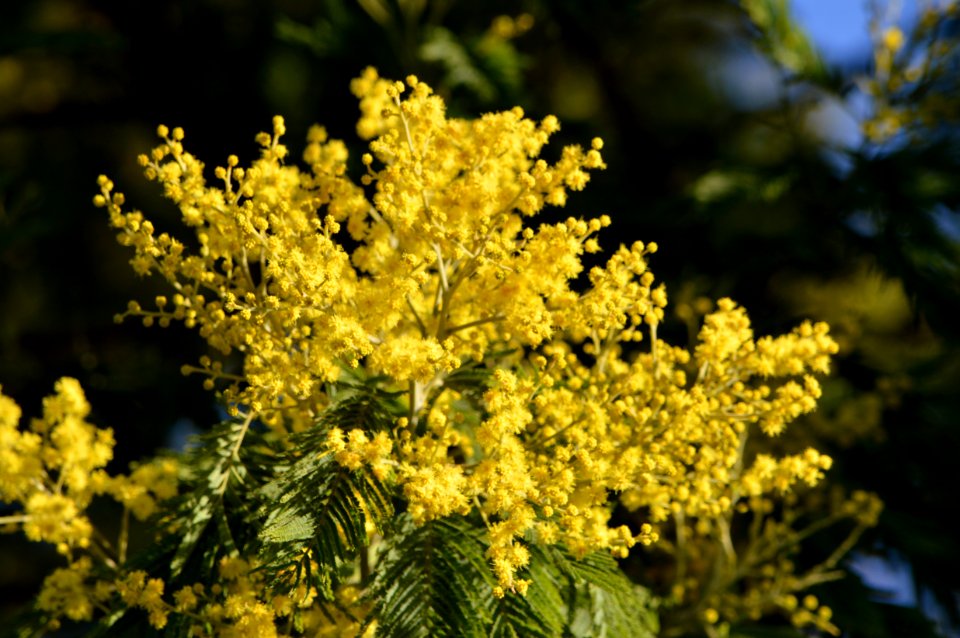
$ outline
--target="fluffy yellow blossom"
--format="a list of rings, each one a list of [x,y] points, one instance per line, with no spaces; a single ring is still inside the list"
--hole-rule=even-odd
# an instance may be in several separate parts
[[[43,440],[37,433],[18,430],[21,413],[19,406],[10,398],[0,394],[0,499],[7,502],[22,501],[42,478],[45,469],[41,455]]]
[[[830,457],[823,455],[811,448],[800,454],[777,459],[765,454],[758,455],[750,468],[745,471],[741,479],[744,491],[748,496],[755,496],[775,490],[782,493],[788,491],[798,480],[813,486],[823,477],[823,471],[829,469],[832,463]]]
[[[362,590],[356,586],[347,585],[339,588],[335,593],[335,603],[322,607],[316,606],[303,613],[304,633],[321,638],[374,638],[377,631],[377,620],[370,621],[365,630],[361,631],[364,619],[369,612],[370,604],[362,601],[360,597]]]
[[[55,570],[45,579],[36,604],[39,609],[51,613],[56,617],[63,616],[75,621],[87,621],[92,619],[96,597],[86,581],[90,576],[93,565],[89,557],[84,557],[67,567]]]
[[[20,408],[10,399],[0,394],[0,499],[22,506],[23,513],[12,517],[22,528],[29,540],[54,544],[61,553],[66,553],[73,547],[89,547],[93,528],[84,512],[94,495],[105,492],[107,476],[102,469],[112,457],[114,441],[111,430],[98,428],[85,421],[91,409],[77,380],[64,377],[55,383],[55,393],[43,399],[43,417],[30,420],[29,429],[20,428]]]
[[[244,612],[236,624],[224,628],[221,633],[222,636],[232,638],[275,638],[278,634],[272,612],[261,602],[244,609]]]
[[[148,463],[135,466],[128,476],[99,477],[100,491],[110,494],[113,498],[130,510],[138,520],[145,520],[157,511],[157,502],[177,495],[178,475],[178,463],[170,458],[161,458]]]
[[[233,154],[211,171],[185,149],[183,130],[159,127],[160,144],[139,160],[145,174],[180,211],[188,237],[160,231],[103,176],[95,205],[105,208],[136,273],[159,275],[171,288],[148,304],[132,301],[124,314],[164,326],[178,320],[208,342],[211,354],[182,369],[217,390],[246,433],[254,421],[268,426],[257,437],[267,449],[333,459],[348,477],[376,477],[388,500],[401,500],[414,525],[463,516],[481,529],[495,596],[524,595],[533,584],[524,572],[536,558],[530,544],[562,544],[577,557],[601,550],[619,558],[646,546],[679,552],[720,545],[714,557],[705,550],[677,568],[676,598],[694,603],[697,621],[709,625],[781,609],[800,588],[792,567],[774,544],[790,527],[765,516],[821,481],[832,460],[812,448],[796,453],[756,452],[753,442],[779,436],[815,407],[836,346],[825,324],[804,322],[786,336],[755,336],[745,309],[724,298],[709,312],[691,349],[668,345],[658,333],[669,298],[649,268],[657,243],[613,245],[607,260],[585,271],[584,253],[600,253],[609,216],[538,223],[533,218],[547,207],[562,206],[605,166],[600,139],[559,149],[552,163],[539,156],[561,125],[553,115],[535,121],[518,108],[469,120],[448,116],[443,100],[414,75],[396,83],[367,68],[350,86],[361,105],[357,133],[369,142],[359,185],[347,176],[347,147],[317,125],[309,130],[302,169],[290,160],[280,116],[256,139],[261,154],[247,167]],[[115,588],[126,605],[145,608],[154,627],[162,630],[170,614],[189,615],[197,635],[210,628],[220,636],[275,636],[278,622],[319,635],[354,635],[377,627],[360,592],[325,581],[345,565],[316,565],[325,546],[303,544],[282,568],[292,591],[269,591],[251,548],[232,547],[213,560],[219,580],[207,590],[181,587],[165,603],[164,582],[139,571],[117,578]],[[21,434],[16,407],[0,398],[0,459],[24,458],[8,476],[0,465],[0,492],[26,504],[37,537],[77,543],[82,531],[58,528],[73,505],[78,515],[92,493],[109,493],[138,517],[149,516],[177,492],[177,464],[144,464],[118,479],[95,473],[108,459],[112,439],[83,425],[87,408],[77,385],[63,383],[40,425]],[[323,412],[359,381],[377,388],[388,423],[326,423]],[[734,516],[750,508],[763,521],[752,540],[770,560],[738,565],[729,533]],[[301,493],[277,499],[300,507],[275,525],[276,539],[297,543],[314,528]],[[37,477],[52,465],[63,475],[68,495],[43,493],[32,507],[26,477]],[[831,515],[875,523],[879,506],[868,497],[857,497]],[[350,545],[379,542],[390,532],[371,522],[357,482],[348,499],[357,499],[368,533]],[[226,454],[239,484],[258,475],[246,467],[240,440]],[[801,621],[828,630],[828,613],[795,605]],[[718,574],[700,590],[687,579],[716,560]],[[512,37],[522,29],[521,19],[495,23],[491,37]],[[380,551],[357,547],[361,580]],[[628,526],[611,519],[617,502],[638,513]],[[330,528],[344,540],[350,516]],[[304,570],[322,574],[313,583],[299,581]],[[314,448],[295,449],[304,440],[321,442]],[[86,466],[71,454],[83,447]],[[739,587],[746,573],[756,586]],[[336,605],[317,602],[335,595]]]
[[[162,629],[167,625],[170,609],[163,599],[164,582],[156,578],[149,578],[144,571],[133,571],[116,581],[116,589],[123,601],[129,606],[142,608],[147,612],[151,626],[157,629]]]
[[[458,358],[447,352],[435,338],[422,339],[412,335],[407,335],[396,338],[376,349],[369,358],[369,364],[372,370],[389,376],[399,382],[416,381],[428,381],[440,372],[448,372],[457,368],[460,362]]]
[[[197,607],[198,599],[192,587],[186,586],[177,591],[174,596],[177,611],[189,611]]]
[[[469,509],[469,502],[466,492],[466,481],[461,466],[436,464],[429,466],[402,469],[403,496],[409,501],[410,512],[415,522],[419,524]]]
[[[32,495],[25,504],[24,511],[27,519],[23,526],[24,532],[30,540],[47,542],[53,544],[63,543],[84,545],[88,543],[93,528],[86,517],[80,515],[76,502],[66,496],[39,492]]]
[[[350,470],[357,470],[364,464],[369,465],[376,476],[383,479],[386,475],[391,465],[390,455],[394,444],[386,432],[380,432],[370,438],[363,430],[357,429],[352,430],[345,436],[340,428],[334,427],[328,430],[326,444],[327,450],[333,453],[336,462]]]

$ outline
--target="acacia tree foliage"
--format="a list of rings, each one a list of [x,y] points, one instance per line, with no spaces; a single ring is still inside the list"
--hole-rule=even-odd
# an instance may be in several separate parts
[[[874,26],[875,54],[871,61],[836,69],[823,61],[791,19],[786,1],[745,2],[528,3],[521,8],[461,3],[326,2],[321,9],[250,5],[223,16],[216,4],[159,3],[149,22],[122,5],[93,8],[65,3],[14,3],[4,8],[0,86],[3,138],[0,295],[4,298],[0,351],[5,391],[34,406],[61,370],[80,378],[92,394],[99,424],[143,423],[120,438],[120,453],[138,459],[158,443],[164,427],[185,412],[204,425],[216,420],[210,401],[190,378],[177,382],[168,371],[203,354],[183,332],[140,334],[131,326],[118,331],[105,320],[135,293],[96,215],[75,212],[92,175],[74,167],[88,157],[96,172],[120,165],[148,145],[142,134],[160,120],[184,123],[201,157],[215,158],[238,146],[238,133],[281,111],[295,132],[319,118],[349,143],[355,115],[349,100],[334,99],[353,75],[370,62],[396,78],[413,71],[439,89],[454,114],[468,116],[521,103],[530,114],[558,113],[565,125],[556,137],[567,143],[602,134],[607,169],[591,188],[570,198],[575,211],[610,213],[623,233],[663,244],[656,266],[671,288],[672,306],[659,330],[677,344],[695,336],[710,299],[729,295],[748,306],[760,333],[783,332],[803,317],[826,318],[842,348],[816,415],[778,440],[779,454],[814,444],[835,458],[831,480],[881,493],[886,508],[878,529],[864,536],[860,551],[896,552],[910,561],[918,584],[931,588],[952,608],[957,556],[952,532],[938,513],[950,496],[950,452],[956,442],[956,247],[950,229],[956,207],[954,129],[955,25],[950,11],[924,13],[913,30],[880,20]],[[836,622],[854,635],[923,635],[919,615],[871,600],[866,589],[851,577],[813,592],[833,608]],[[877,112],[864,126],[867,140],[834,149],[805,124],[817,108],[858,90],[871,95]],[[747,105],[730,100],[711,77],[717,61],[744,54],[752,60],[769,60],[784,90],[771,101]],[[3,600],[16,600],[37,587],[32,561],[22,561],[23,548],[10,542],[3,549],[8,578]],[[667,597],[673,577],[662,559],[635,556],[620,564],[631,577]],[[815,566],[844,540],[827,534],[793,559],[801,566]],[[149,203],[154,195],[129,174],[122,180],[132,200]],[[245,86],[243,108],[224,108],[223,97]],[[212,77],[196,59],[231,59]],[[162,229],[172,228],[177,218],[154,204]],[[51,252],[78,266],[67,270],[55,266]],[[355,170],[363,148],[350,147]],[[177,91],[161,80],[174,72]],[[362,61],[357,56],[357,41],[366,43]]]
[[[674,562],[666,634],[698,629],[717,636],[744,619],[782,612],[796,626],[839,632],[808,587],[837,578],[836,563],[880,513],[876,497],[856,491],[810,521],[802,501],[833,463],[812,446],[786,455],[766,449],[797,417],[814,411],[836,345],[826,324],[805,322],[784,336],[755,338],[745,311],[726,298],[706,317],[692,352],[657,337],[668,295],[647,266],[657,244],[620,244],[604,265],[584,270],[582,255],[601,253],[600,232],[612,223],[609,216],[534,225],[528,220],[588,185],[590,172],[605,168],[602,139],[565,147],[553,164],[539,157],[560,122],[551,114],[536,123],[517,108],[471,120],[447,117],[443,100],[414,76],[392,83],[368,68],[350,84],[361,105],[357,133],[370,141],[360,188],[346,173],[347,148],[318,125],[309,130],[303,170],[288,162],[284,118],[275,115],[272,133],[257,134],[261,157],[243,168],[234,154],[207,179],[203,163],[185,149],[183,128],[157,127],[163,143],[137,159],[147,179],[158,182],[191,233],[162,232],[102,175],[94,205],[105,208],[136,273],[162,277],[171,293],[153,298],[154,311],[133,300],[118,318],[140,317],[145,327],[181,322],[206,340],[212,351],[182,371],[202,376],[231,416],[188,453],[151,461],[127,476],[106,473],[114,435],[85,422],[90,409],[76,379],[64,378],[44,403],[44,416],[21,428],[19,406],[4,396],[0,421],[3,498],[20,509],[1,521],[35,541],[52,543],[68,562],[45,578],[34,609],[43,630],[57,630],[63,621],[92,622],[110,633],[140,623],[179,635],[652,635],[659,628],[651,596],[629,580],[613,559],[659,541],[661,524],[673,527],[661,545]],[[126,524],[114,543],[98,532],[84,511],[96,495],[111,495],[129,515],[155,524],[154,545],[143,554],[129,555]],[[851,521],[848,537],[821,564],[799,571],[791,558],[802,540],[825,526]],[[616,505],[631,513],[632,525],[611,520]],[[734,547],[733,528],[749,524],[747,538]]]

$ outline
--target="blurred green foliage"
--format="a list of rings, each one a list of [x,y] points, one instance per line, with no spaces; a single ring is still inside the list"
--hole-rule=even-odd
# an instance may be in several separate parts
[[[214,405],[197,381],[179,377],[179,365],[202,355],[201,341],[185,331],[112,324],[113,314],[150,281],[137,281],[101,215],[89,204],[99,172],[115,174],[132,201],[145,202],[158,223],[174,223],[173,213],[139,176],[134,158],[149,147],[156,123],[183,126],[198,157],[250,156],[253,137],[276,112],[286,116],[292,148],[315,120],[348,143],[356,166],[362,147],[352,131],[357,114],[348,81],[369,64],[389,78],[415,73],[438,89],[455,113],[472,114],[519,105],[535,117],[554,112],[564,124],[560,142],[602,136],[608,169],[568,204],[573,211],[614,216],[622,235],[605,239],[607,246],[630,239],[656,240],[664,249],[653,267],[667,282],[678,315],[667,330],[682,339],[706,310],[701,299],[730,295],[749,309],[759,334],[784,330],[802,316],[829,320],[843,343],[839,366],[810,430],[837,460],[833,481],[878,492],[887,504],[879,528],[862,540],[859,552],[895,552],[911,563],[917,587],[932,590],[958,622],[960,547],[948,519],[956,493],[955,456],[960,447],[960,197],[958,129],[949,119],[917,117],[907,134],[874,144],[859,134],[850,99],[875,70],[872,62],[831,69],[794,21],[787,0],[635,0],[483,2],[444,0],[280,0],[159,0],[148,5],[112,0],[37,0],[0,5],[0,383],[31,412],[55,379],[69,373],[88,387],[96,423],[116,429],[122,465],[159,446],[178,417],[212,424]],[[850,636],[933,636],[919,612],[881,603],[853,576],[818,593]],[[935,29],[938,47],[905,46],[912,56],[935,55],[938,73],[885,96],[895,105],[935,104],[939,112],[957,112],[956,18],[923,16],[923,38]],[[24,548],[5,539],[0,549],[0,616],[27,600],[43,571],[34,567],[49,556],[24,560]],[[766,626],[738,628],[738,636],[789,636],[793,630]],[[627,570],[650,570],[640,557]]]

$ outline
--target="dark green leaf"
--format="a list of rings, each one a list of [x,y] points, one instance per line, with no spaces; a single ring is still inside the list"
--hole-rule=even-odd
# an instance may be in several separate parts
[[[375,615],[379,621],[377,635],[390,638],[447,636],[454,637],[484,636],[487,615],[484,602],[492,598],[492,575],[484,555],[485,547],[480,537],[482,530],[471,526],[465,518],[449,517],[414,528],[408,519],[404,532],[392,539],[369,595],[376,602]]]

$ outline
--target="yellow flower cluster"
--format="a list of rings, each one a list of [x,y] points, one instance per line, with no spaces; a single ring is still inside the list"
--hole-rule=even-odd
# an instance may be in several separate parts
[[[330,400],[324,390],[353,367],[385,378],[389,390],[406,396],[407,414],[390,434],[330,429],[324,450],[351,471],[365,466],[400,488],[415,524],[476,510],[486,525],[496,595],[525,591],[531,582],[517,575],[530,561],[529,542],[562,543],[580,555],[600,549],[625,557],[632,546],[656,543],[663,523],[673,521],[679,536],[728,534],[731,514],[820,481],[832,460],[813,449],[780,458],[746,453],[749,436],[777,436],[795,419],[814,410],[821,390],[815,374],[825,374],[837,347],[824,324],[804,323],[786,336],[755,338],[745,311],[726,298],[706,317],[693,352],[668,345],[656,336],[668,297],[647,266],[658,245],[639,242],[617,248],[605,264],[584,272],[583,254],[600,252],[599,233],[612,222],[607,216],[533,225],[528,221],[546,206],[564,206],[571,191],[584,189],[592,171],[604,168],[602,140],[564,148],[552,165],[538,156],[560,125],[552,115],[533,122],[519,108],[471,120],[448,118],[441,98],[415,77],[391,83],[369,68],[350,86],[360,101],[359,135],[370,141],[359,186],[346,177],[347,149],[318,126],[309,130],[304,170],[285,163],[284,120],[275,117],[272,134],[260,133],[261,157],[244,169],[232,154],[208,185],[202,163],[183,149],[184,131],[159,127],[162,144],[139,160],[148,179],[158,181],[195,235],[189,242],[161,232],[139,211],[124,212],[125,199],[104,176],[94,203],[107,208],[121,243],[134,249],[131,265],[141,274],[157,273],[173,287],[150,311],[131,301],[126,313],[163,326],[175,320],[196,328],[216,352],[242,354],[242,369],[228,374],[223,361],[205,357],[184,371],[204,374],[208,388],[221,387],[231,410],[261,419],[279,436],[310,426]],[[162,605],[162,588],[133,574],[120,588],[131,604],[146,608],[158,628],[171,609],[189,610],[200,604],[188,590]],[[235,628],[273,618],[264,599],[244,592],[228,595],[217,618]],[[490,373],[487,391],[468,397],[447,383],[469,365]],[[633,527],[609,524],[615,498],[650,521]],[[703,621],[733,614],[718,600]],[[137,493],[122,494],[120,500],[136,510]]]
[[[203,164],[182,149],[183,130],[158,128],[166,143],[140,158],[147,176],[162,183],[166,195],[182,209],[184,223],[196,229],[197,254],[188,254],[185,244],[166,233],[158,233],[140,212],[122,213],[123,196],[110,193],[113,184],[104,176],[100,181],[103,192],[94,202],[108,207],[121,242],[137,249],[131,263],[138,273],[158,272],[172,284],[175,294],[156,298],[157,311],[146,312],[133,302],[127,312],[143,315],[144,323],[182,321],[189,327],[197,327],[213,348],[225,355],[236,349],[244,353],[243,392],[236,385],[227,392],[228,400],[242,402],[255,411],[294,405],[301,415],[316,410],[322,382],[337,379],[340,362],[353,362],[372,351],[373,329],[362,318],[375,299],[371,292],[355,289],[359,282],[346,253],[331,237],[347,217],[365,215],[367,205],[361,190],[344,178],[346,152],[341,142],[328,141],[322,128],[312,129],[304,157],[311,162],[309,173],[282,164],[288,150],[278,142],[285,129],[281,117],[274,120],[274,133],[257,136],[263,148],[261,159],[244,171],[232,155],[215,172],[221,186],[208,186],[202,177]],[[221,364],[204,357],[198,369],[212,380],[238,378],[223,374]],[[315,210],[326,205],[328,213],[320,219]]]
[[[129,475],[113,477],[102,476],[103,486],[102,490],[133,513],[138,520],[144,521],[158,511],[158,502],[171,498],[177,494],[180,466],[173,458],[158,458],[149,462],[135,466]]]
[[[840,630],[831,621],[832,611],[804,591],[813,586],[840,578],[844,573],[836,568],[840,560],[866,529],[875,526],[883,505],[875,494],[857,491],[847,497],[841,490],[792,490],[782,495],[775,487],[762,495],[746,497],[737,508],[742,532],[734,539],[731,532],[732,516],[717,518],[710,527],[699,521],[676,517],[675,542],[661,544],[656,548],[673,555],[676,561],[670,604],[686,609],[699,609],[700,626],[710,635],[722,635],[732,624],[758,620],[764,616],[778,613],[797,627],[812,627],[832,635],[840,635]],[[823,561],[802,572],[792,559],[804,539],[822,529],[844,523],[853,523],[846,539]],[[806,463],[812,466],[825,458],[808,449]],[[770,465],[759,456],[750,473]],[[782,471],[783,484],[792,484],[794,477]]]
[[[172,459],[160,459],[137,468],[128,476],[110,476],[103,468],[112,459],[114,442],[112,430],[98,428],[84,420],[91,410],[78,380],[63,377],[55,385],[55,394],[43,400],[43,417],[31,420],[28,430],[19,429],[21,410],[13,400],[0,394],[0,500],[23,505],[23,514],[0,518],[0,522],[20,524],[28,539],[55,544],[60,552],[66,554],[74,547],[89,548],[93,529],[84,511],[94,496],[104,493],[112,496],[142,521],[155,512],[157,501],[176,495],[178,466]]]
[[[75,621],[92,620],[95,603],[105,601],[111,593],[102,587],[95,590],[88,585],[93,565],[92,559],[85,556],[65,568],[56,569],[45,579],[36,603],[38,609],[51,613],[57,617],[65,617]]]
[[[79,383],[73,378],[63,378],[55,384],[56,393],[43,401],[43,417],[31,420],[28,430],[19,429],[21,410],[9,397],[0,395],[0,500],[23,505],[23,514],[0,518],[0,523],[20,524],[30,540],[54,544],[65,555],[74,547],[84,548],[89,546],[93,529],[84,511],[94,495],[101,492],[98,486],[106,475],[102,469],[112,457],[113,435],[110,429],[98,429],[84,420],[91,411]]]
[[[128,574],[123,578],[118,580],[116,584],[117,591],[126,605],[130,607],[140,607],[149,613],[149,621],[152,626],[158,629],[162,629],[166,626],[168,619],[168,612],[163,598],[164,588],[164,582],[157,578],[149,578],[144,571],[135,571]]]
[[[228,638],[276,638],[282,635],[277,628],[278,621],[297,615],[296,623],[301,634],[319,636],[361,636],[360,627],[366,604],[359,601],[359,589],[349,586],[342,587],[336,591],[336,603],[329,606],[318,604],[316,590],[301,585],[290,594],[273,594],[269,592],[254,564],[236,556],[222,558],[218,565],[220,581],[210,586],[198,583],[180,588],[170,597],[164,598],[165,583],[160,579],[150,577],[143,571],[129,572],[104,588],[118,594],[128,607],[138,607],[147,612],[150,625],[157,629],[165,629],[172,614],[178,614],[190,619],[188,635],[198,637],[211,635]],[[374,621],[362,636],[372,636],[376,626]],[[346,615],[342,610],[349,607],[354,615]]]
[[[351,470],[359,469],[364,463],[369,465],[376,476],[382,480],[386,477],[391,465],[390,454],[392,450],[393,444],[386,432],[381,432],[371,438],[361,429],[352,429],[345,437],[343,431],[337,427],[332,427],[328,433],[327,438],[327,450],[333,452],[335,460],[341,465]]]
[[[140,314],[148,324],[179,320],[195,328],[221,353],[244,352],[243,375],[224,375],[221,363],[205,358],[187,370],[234,382],[224,395],[229,402],[245,405],[277,427],[297,427],[324,406],[322,383],[337,379],[342,366],[355,366],[363,358],[371,370],[420,384],[457,367],[464,358],[481,359],[492,339],[537,346],[573,311],[546,305],[576,305],[567,282],[581,271],[578,254],[598,248],[591,236],[610,219],[522,229],[521,217],[537,213],[545,204],[564,205],[567,189],[581,190],[590,177],[586,170],[604,168],[598,139],[589,151],[567,146],[556,165],[534,159],[560,124],[551,116],[536,125],[518,109],[470,121],[445,118],[443,102],[424,84],[410,78],[411,97],[401,102],[402,84],[386,82],[370,68],[351,87],[361,99],[360,133],[366,137],[380,133],[363,159],[369,170],[363,182],[377,184],[372,206],[344,175],[346,155],[342,142],[328,140],[319,126],[311,130],[305,156],[310,172],[282,164],[288,150],[278,141],[285,130],[282,118],[275,118],[273,135],[261,134],[262,157],[244,170],[233,157],[215,171],[221,185],[205,183],[202,163],[182,149],[183,130],[159,127],[165,143],[140,159],[148,178],[159,181],[195,232],[200,249],[192,255],[184,243],[167,233],[158,233],[140,211],[122,212],[125,199],[104,176],[95,204],[107,207],[121,243],[135,248],[132,265],[138,273],[157,272],[169,281],[176,293],[158,297],[153,312],[132,301],[126,314]],[[350,256],[334,238],[344,220],[351,237],[362,244]],[[375,172],[374,157],[384,165]]]
[[[22,512],[0,517],[4,531],[22,530],[29,540],[53,544],[70,561],[66,567],[56,569],[46,577],[36,602],[37,608],[51,615],[50,629],[55,629],[61,617],[76,621],[92,620],[96,608],[103,608],[116,590],[112,582],[94,577],[94,561],[112,571],[123,561],[126,544],[125,531],[120,534],[119,552],[101,536],[96,535],[86,510],[95,496],[110,495],[142,521],[157,510],[157,501],[176,495],[178,466],[172,459],[159,459],[135,468],[130,476],[111,476],[103,468],[112,459],[114,442],[112,430],[98,428],[86,421],[91,408],[77,379],[64,377],[55,383],[55,394],[44,399],[42,417],[31,420],[27,429],[20,428],[21,410],[12,399],[0,394],[0,501],[22,506]]]
[[[427,521],[448,516],[454,513],[466,513],[472,508],[465,491],[467,483],[461,467],[457,465],[436,463],[431,465],[407,465],[403,467],[404,497],[410,502],[410,511],[415,523],[421,524]]]
[[[783,493],[788,491],[794,483],[801,480],[811,486],[817,484],[823,477],[821,470],[827,470],[832,464],[830,457],[821,454],[810,447],[803,454],[784,457],[778,460],[767,454],[758,454],[752,465],[740,478],[744,493],[749,496],[758,496],[765,493],[776,491]]]

